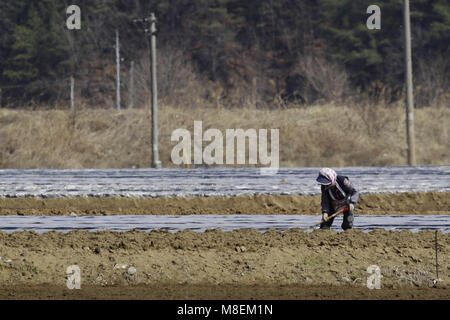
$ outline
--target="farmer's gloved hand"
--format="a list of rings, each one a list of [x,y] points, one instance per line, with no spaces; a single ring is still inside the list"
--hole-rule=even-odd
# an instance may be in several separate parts
[[[353,214],[355,209],[355,205],[352,203],[350,203],[349,206],[349,211],[352,215]]]
[[[326,221],[328,218],[328,213],[326,212],[322,212],[322,221]]]

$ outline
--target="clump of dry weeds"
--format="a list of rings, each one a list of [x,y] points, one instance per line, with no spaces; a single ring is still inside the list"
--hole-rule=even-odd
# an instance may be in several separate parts
[[[224,133],[226,129],[280,129],[280,165],[285,167],[300,166],[381,166],[406,164],[405,110],[401,105],[386,107],[378,105],[354,106],[325,104],[306,108],[292,107],[278,110],[258,109],[250,107],[229,109],[213,107],[176,107],[161,104],[159,113],[160,137],[160,157],[165,167],[174,167],[170,159],[171,152],[176,143],[171,141],[172,131],[178,128],[185,128],[193,132],[194,119],[203,121],[203,130],[215,127]],[[102,168],[149,167],[151,162],[150,138],[151,122],[148,110],[136,109],[117,111],[109,109],[82,109],[74,113],[64,110],[46,110],[32,111],[0,109],[0,168]],[[450,135],[446,124],[450,123],[450,108],[443,106],[415,110],[416,145],[418,165],[448,165],[450,157]]]

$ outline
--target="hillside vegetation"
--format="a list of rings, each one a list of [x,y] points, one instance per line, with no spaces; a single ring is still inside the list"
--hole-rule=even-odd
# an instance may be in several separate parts
[[[383,107],[379,105],[363,106],[332,105],[332,104],[304,108],[294,107],[275,110],[263,110],[252,108],[239,109],[205,108],[178,108],[167,105],[160,106],[159,118],[160,134],[159,139],[160,157],[164,167],[177,167],[169,160],[172,149],[178,142],[171,142],[171,133],[178,128],[186,128],[193,134],[194,119],[203,121],[203,130],[215,127],[224,133],[226,129],[274,129],[279,128],[280,166],[381,166],[406,164],[405,112],[402,106]],[[87,109],[72,113],[66,110],[50,110],[32,111],[0,109],[0,168],[141,168],[150,167],[151,161],[150,139],[151,123],[148,110],[136,109],[120,111],[101,109]],[[447,125],[450,121],[450,109],[444,106],[416,109],[415,116],[417,163],[421,165],[449,165],[450,153],[450,133]]]
[[[36,107],[69,105],[69,76],[74,75],[76,101],[85,100],[87,107],[113,107],[115,99],[115,30],[119,29],[121,54],[122,96],[127,100],[129,72],[132,60],[136,62],[136,104],[141,106],[146,102],[139,98],[143,89],[148,88],[148,44],[141,25],[133,23],[133,19],[146,17],[153,11],[157,19],[158,76],[159,98],[171,103],[174,97],[182,100],[191,97],[179,94],[180,89],[192,93],[188,88],[194,83],[205,89],[197,92],[198,98],[221,100],[226,108],[236,106],[236,100],[250,99],[259,108],[290,102],[306,105],[341,101],[351,96],[373,99],[385,99],[390,103],[403,98],[404,74],[404,50],[402,1],[382,0],[376,2],[381,11],[381,29],[369,30],[366,25],[368,17],[367,8],[375,3],[367,0],[244,0],[132,0],[77,1],[81,11],[81,30],[67,30],[66,23],[68,2],[56,0],[1,0],[0,7],[0,102],[2,107],[15,108],[34,103]],[[441,98],[448,101],[450,65],[450,6],[448,0],[413,0],[411,4],[411,22],[415,101],[418,107],[435,105]]]

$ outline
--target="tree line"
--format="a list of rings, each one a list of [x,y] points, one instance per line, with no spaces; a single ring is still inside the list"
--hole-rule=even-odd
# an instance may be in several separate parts
[[[233,97],[249,97],[256,105],[271,106],[275,102],[309,104],[319,101],[334,101],[351,96],[381,99],[391,102],[402,97],[404,80],[402,0],[381,0],[376,3],[381,9],[381,30],[370,30],[366,27],[367,7],[374,3],[370,0],[182,0],[79,0],[74,3],[64,0],[2,0],[0,6],[0,96],[2,106],[18,107],[31,102],[51,105],[67,96],[66,81],[73,74],[83,85],[79,95],[90,101],[100,100],[114,88],[114,33],[116,28],[120,30],[123,67],[127,72],[128,60],[142,61],[147,54],[148,47],[142,27],[132,21],[154,12],[157,16],[158,46],[162,63],[159,67],[163,93],[162,98],[175,95],[174,81],[179,89],[194,79],[213,89],[201,93],[207,98],[214,94],[224,101]],[[412,0],[411,4],[412,46],[416,96],[419,105],[430,105],[443,95],[448,94],[450,67],[450,0]],[[66,26],[66,7],[76,3],[81,9],[81,30],[68,30]]]

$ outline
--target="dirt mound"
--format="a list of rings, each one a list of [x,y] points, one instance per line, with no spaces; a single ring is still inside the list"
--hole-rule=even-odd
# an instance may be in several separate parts
[[[178,198],[121,198],[117,197],[103,198],[53,198],[49,199],[35,198],[0,198],[0,215],[67,215],[73,212],[86,215],[143,214],[175,214],[179,215],[196,214],[320,214],[320,196],[286,195],[268,195],[266,196],[210,197]],[[356,210],[356,214],[450,214],[450,192],[415,192],[413,193],[383,194],[362,194]]]
[[[56,297],[61,298],[186,298],[186,291],[194,298],[287,298],[290,294],[294,298],[334,298],[331,293],[346,292],[338,298],[450,298],[450,234],[438,233],[439,277],[444,281],[438,282],[438,289],[433,288],[433,281],[436,277],[434,231],[417,232],[376,230],[368,233],[357,230],[342,232],[317,230],[313,232],[305,232],[298,229],[291,229],[286,231],[271,230],[261,233],[254,230],[239,230],[228,232],[209,230],[205,232],[183,231],[172,233],[165,231],[144,232],[140,231],[118,232],[105,231],[99,232],[75,231],[68,233],[51,232],[40,234],[33,232],[0,233],[0,289],[4,298],[30,297],[30,288],[46,285],[39,290],[44,298]],[[81,289],[74,291],[66,288],[67,266],[78,265],[81,273]],[[366,269],[373,264],[381,268],[381,290],[369,290],[366,286],[367,279],[370,275]],[[16,295],[6,296],[6,292],[11,292]],[[155,288],[153,295],[146,295]],[[252,292],[252,288],[262,288]]]

